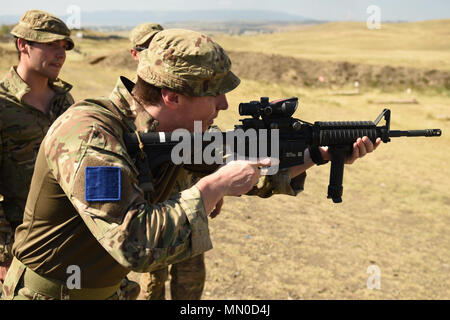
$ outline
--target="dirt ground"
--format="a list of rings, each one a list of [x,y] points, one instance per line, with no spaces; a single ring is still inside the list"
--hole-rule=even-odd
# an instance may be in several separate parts
[[[230,51],[229,55],[233,65],[233,71],[243,78],[271,83],[286,83],[293,86],[328,88],[337,87],[341,88],[358,81],[359,85],[367,87],[375,87],[385,90],[395,90],[413,87],[417,89],[435,87],[444,88],[450,91],[450,72],[433,69],[428,70],[403,67],[398,67],[363,64],[358,64],[347,62],[318,61],[271,54]],[[129,59],[129,50],[121,50],[108,55],[92,56],[87,60],[92,64],[97,64],[109,68],[117,67],[135,69],[135,63]]]

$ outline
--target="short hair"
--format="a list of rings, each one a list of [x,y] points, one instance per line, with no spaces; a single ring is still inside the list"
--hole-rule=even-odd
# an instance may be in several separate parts
[[[18,57],[19,62],[21,58],[21,53],[18,47],[18,39],[19,39],[18,37],[14,37],[15,46],[17,51]]]
[[[160,102],[161,98],[161,88],[156,87],[146,82],[138,76],[138,78],[135,85],[132,90],[132,94],[138,99],[140,103],[148,104],[152,104]]]

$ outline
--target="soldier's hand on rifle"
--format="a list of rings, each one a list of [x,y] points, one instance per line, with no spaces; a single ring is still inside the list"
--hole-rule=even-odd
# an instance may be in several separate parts
[[[381,138],[377,138],[377,139],[374,144],[367,136],[366,136],[362,138],[358,138],[356,142],[353,145],[353,150],[352,155],[346,158],[345,161],[346,164],[351,164],[356,160],[363,157],[368,153],[370,153],[374,151],[381,143]]]
[[[261,161],[254,162],[243,160],[232,161],[221,167],[214,173],[203,178],[197,182],[196,186],[200,190],[206,211],[209,215],[219,204],[219,211],[221,206],[219,203],[224,196],[239,196],[248,192],[257,184],[261,175],[259,167],[267,167],[271,165],[270,159],[265,159]]]
[[[356,142],[353,145],[353,149],[352,154],[345,158],[345,164],[353,164],[358,158],[362,158],[368,153],[372,152],[382,143],[381,138],[377,138],[376,142],[374,144],[366,135],[362,138],[358,138]],[[328,151],[328,147],[321,147],[321,153],[324,160],[331,160],[331,156]]]

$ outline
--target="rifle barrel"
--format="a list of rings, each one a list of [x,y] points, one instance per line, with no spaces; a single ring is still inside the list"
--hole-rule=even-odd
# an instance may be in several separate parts
[[[441,136],[442,132],[441,129],[426,129],[422,130],[408,130],[404,131],[398,130],[390,130],[389,133],[389,137],[404,137],[402,136],[411,137],[418,137],[422,136],[426,137]]]

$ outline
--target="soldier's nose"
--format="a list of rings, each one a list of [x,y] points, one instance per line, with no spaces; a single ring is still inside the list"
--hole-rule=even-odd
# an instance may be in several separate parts
[[[219,110],[224,110],[228,109],[228,104],[227,99],[225,94],[224,94],[217,96],[217,104],[216,104]]]

